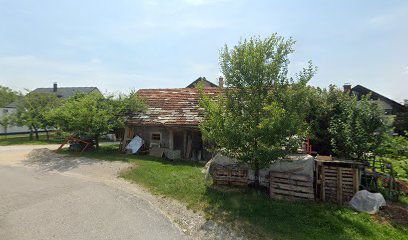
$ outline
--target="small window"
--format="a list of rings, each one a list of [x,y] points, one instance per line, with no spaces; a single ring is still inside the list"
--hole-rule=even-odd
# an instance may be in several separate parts
[[[151,140],[156,141],[160,141],[161,139],[161,134],[159,133],[152,133],[151,138]]]
[[[3,109],[3,113],[8,113],[8,109]]]

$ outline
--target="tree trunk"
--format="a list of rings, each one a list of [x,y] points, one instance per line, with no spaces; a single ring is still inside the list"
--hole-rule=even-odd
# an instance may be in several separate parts
[[[259,175],[260,169],[258,160],[255,159],[254,162],[254,179],[255,177],[254,186],[257,190],[260,186],[260,180]]]
[[[35,132],[35,136],[36,140],[40,140],[39,139],[38,129],[36,128],[34,128]]]
[[[45,128],[46,136],[48,142],[50,140],[49,136],[49,132],[47,128]]]
[[[30,130],[29,139],[31,142],[33,139],[33,130],[31,126],[29,129]]]
[[[99,135],[96,135],[95,138],[95,144],[96,150],[99,150]]]

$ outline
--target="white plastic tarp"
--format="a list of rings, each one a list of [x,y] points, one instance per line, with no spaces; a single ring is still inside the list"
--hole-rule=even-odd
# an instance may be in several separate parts
[[[130,150],[132,154],[137,153],[137,152],[141,147],[142,146],[144,141],[143,140],[141,137],[137,136],[136,135],[126,147],[126,150]]]
[[[267,178],[270,171],[272,171],[305,175],[313,178],[314,166],[314,160],[313,156],[306,154],[291,154],[284,159],[275,162],[263,169],[261,169],[259,173],[260,183],[262,185],[268,186],[269,182]],[[213,163],[220,165],[226,166],[231,165],[236,165],[240,163],[235,159],[224,156],[220,154],[217,154],[207,163],[204,172],[207,172],[207,178],[210,177],[208,173],[210,166]],[[241,164],[241,166],[245,166],[249,170],[248,175],[248,180],[254,181],[255,177],[254,171],[246,164]]]
[[[361,190],[363,191],[358,191],[353,197],[350,202],[351,206],[358,211],[373,214],[377,213],[379,211],[380,207],[386,206],[386,202],[384,198],[381,193],[372,193],[366,190]]]

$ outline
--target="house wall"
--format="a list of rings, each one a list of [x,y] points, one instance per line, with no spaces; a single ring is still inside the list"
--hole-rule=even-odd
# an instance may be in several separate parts
[[[152,142],[151,138],[153,133],[161,133],[160,147],[174,151],[180,151],[180,155],[182,159],[203,160],[209,160],[212,155],[205,150],[203,146],[203,142],[201,137],[201,133],[196,129],[171,127],[173,128],[165,127],[131,127],[133,136],[138,135],[144,140],[145,146],[150,147]],[[191,146],[189,150],[189,145]]]
[[[380,108],[386,113],[391,113],[393,109],[391,105],[384,101],[380,100],[375,100],[371,101],[377,103]]]
[[[14,134],[25,133],[29,132],[29,128],[25,126],[9,126],[7,130],[7,134]],[[14,108],[0,108],[0,118],[1,118],[6,115],[14,113],[18,110]],[[6,132],[3,126],[0,126],[0,135],[2,135],[6,133]]]
[[[134,133],[139,136],[144,140],[146,146],[150,146],[151,141],[151,137],[152,133],[160,133],[161,135],[160,147],[164,148],[168,148],[169,146],[169,138],[170,132],[169,134],[169,129],[162,127],[133,127]]]

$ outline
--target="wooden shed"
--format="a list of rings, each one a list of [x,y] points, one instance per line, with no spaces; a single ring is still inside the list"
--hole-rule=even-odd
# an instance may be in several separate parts
[[[171,88],[167,89],[141,89],[136,93],[147,102],[147,112],[134,114],[126,123],[125,131],[122,146],[124,148],[136,134],[144,140],[144,148],[148,151],[154,149],[154,152],[160,153],[170,159],[208,160],[212,155],[206,151],[205,144],[202,140],[202,136],[199,128],[199,124],[202,119],[203,115],[199,108],[200,91],[195,88]],[[214,87],[203,88],[204,93],[210,96],[214,96],[220,93],[221,89]]]

